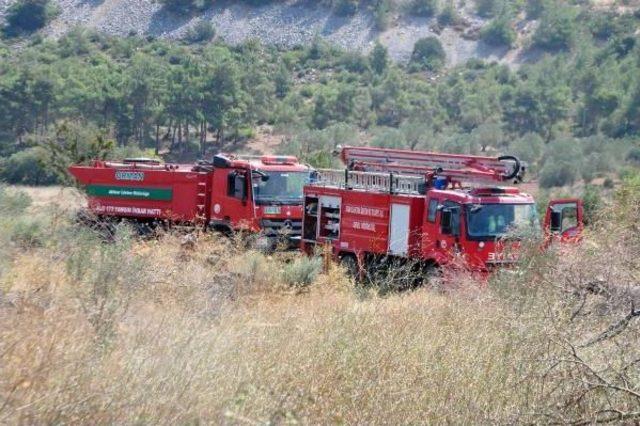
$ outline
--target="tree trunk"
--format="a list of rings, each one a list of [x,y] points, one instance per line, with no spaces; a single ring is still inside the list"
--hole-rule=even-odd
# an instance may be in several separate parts
[[[218,150],[222,150],[224,141],[224,131],[222,127],[221,126],[218,130],[217,135],[217,142]]]
[[[45,107],[44,114],[44,132],[45,134],[48,129],[49,113],[49,106],[48,103]]]
[[[156,133],[155,140],[156,138],[155,145],[155,154],[158,155],[160,150],[160,125],[158,124],[156,124]]]
[[[204,119],[200,124],[200,142],[201,156],[205,157],[204,156],[206,152],[206,122]]]

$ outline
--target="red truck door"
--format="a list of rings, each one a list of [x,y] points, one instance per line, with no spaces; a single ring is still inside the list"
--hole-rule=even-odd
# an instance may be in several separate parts
[[[214,225],[226,225],[230,226],[234,229],[251,229],[257,227],[254,223],[254,211],[251,193],[251,182],[249,178],[249,172],[245,169],[221,169],[214,172],[214,185],[212,193],[212,206],[211,217]]]
[[[437,223],[440,209],[440,200],[430,195],[427,200],[426,213],[426,220],[423,225],[422,234],[422,247],[421,249],[423,258],[427,260],[433,260],[435,255],[438,251],[439,245],[440,230],[439,223]]]
[[[439,218],[439,231],[438,240],[436,244],[440,252],[445,255],[446,261],[450,261],[459,249],[460,236],[462,231],[461,226],[461,222],[462,206],[458,203],[450,201],[444,201],[440,207]]]
[[[545,232],[549,237],[566,242],[577,241],[581,239],[583,227],[583,218],[584,212],[582,200],[578,199],[559,199],[550,201],[546,212],[544,226]]]

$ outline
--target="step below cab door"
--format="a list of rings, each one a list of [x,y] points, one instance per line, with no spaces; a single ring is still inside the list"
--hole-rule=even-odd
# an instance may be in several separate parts
[[[545,233],[550,240],[558,240],[562,242],[575,242],[581,239],[584,226],[583,221],[584,210],[582,200],[578,199],[560,199],[550,201],[546,212],[544,225]]]

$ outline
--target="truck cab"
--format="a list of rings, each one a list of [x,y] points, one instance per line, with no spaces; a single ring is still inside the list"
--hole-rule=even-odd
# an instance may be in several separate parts
[[[273,241],[283,237],[297,246],[302,229],[302,206],[304,185],[309,183],[311,168],[298,162],[297,158],[290,156],[269,156],[251,157],[220,154],[213,158],[214,172],[211,177],[211,200],[210,227],[221,231],[236,230],[244,230],[252,232],[260,232],[263,237]]]
[[[425,259],[439,265],[444,265],[461,258],[469,269],[477,271],[489,271],[498,266],[511,264],[518,261],[521,246],[524,240],[537,242],[542,241],[546,245],[553,240],[568,242],[578,240],[582,229],[583,206],[580,200],[574,199],[554,200],[549,204],[544,222],[541,223],[533,197],[514,188],[489,187],[472,189],[465,191],[429,191],[427,198],[427,216],[423,231],[423,239],[422,254]]]

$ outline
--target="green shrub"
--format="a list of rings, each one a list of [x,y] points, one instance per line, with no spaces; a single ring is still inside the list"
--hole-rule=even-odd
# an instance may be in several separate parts
[[[632,148],[631,148],[626,157],[627,161],[635,163],[640,164],[640,147],[634,147]]]
[[[133,152],[139,153],[141,149],[130,145],[121,145],[115,149],[115,142],[104,138],[102,132],[95,126],[90,123],[78,122],[63,122],[56,125],[56,131],[55,138],[50,139],[43,150],[43,159],[46,165],[57,178],[57,183],[71,183],[67,168],[72,164],[84,163],[93,159],[119,159],[132,156],[139,156]]]
[[[491,17],[496,15],[504,5],[502,0],[475,0],[476,6],[476,10],[479,15],[483,17]]]
[[[55,172],[49,167],[50,161],[48,154],[42,147],[33,147],[13,154],[6,159],[0,161],[0,179],[8,183],[14,184],[33,185],[48,185],[58,183],[58,178]]]
[[[441,26],[445,26],[454,25],[460,22],[460,17],[453,2],[449,1],[438,16],[438,22]]]
[[[432,71],[437,71],[444,66],[446,58],[445,52],[438,38],[431,36],[430,37],[419,39],[415,44],[410,63],[412,70],[422,70],[426,69]]]
[[[603,182],[603,187],[607,189],[611,189],[615,186],[614,182],[611,178],[607,177]]]
[[[30,206],[32,202],[31,198],[23,191],[13,191],[9,192],[4,186],[0,186],[0,216],[14,216],[19,215],[25,211]]]
[[[501,16],[494,19],[481,30],[481,38],[490,45],[512,47],[517,38],[516,32],[513,28],[509,19],[505,16]]]
[[[275,90],[276,96],[281,99],[285,98],[290,91],[293,83],[290,72],[287,67],[284,63],[280,63],[277,71],[274,76],[274,80]]]
[[[54,4],[49,0],[20,0],[15,3],[7,10],[5,32],[8,36],[14,36],[26,33],[31,33],[40,29],[47,25],[50,20],[54,18],[58,11]]]
[[[0,244],[7,244],[10,242],[20,248],[25,249],[42,246],[46,240],[44,233],[47,227],[43,218],[26,212],[27,208],[31,205],[32,200],[25,192],[14,190],[9,191],[4,187],[0,186]]]
[[[540,186],[546,188],[563,186],[573,184],[580,175],[584,168],[583,141],[568,136],[564,136],[550,142],[545,146],[544,159],[544,163],[540,173]]]
[[[335,7],[336,13],[341,16],[346,16],[356,14],[358,7],[358,0],[337,0]]]
[[[525,8],[528,19],[536,19],[541,16],[545,8],[546,0],[527,0]]]
[[[527,133],[513,142],[509,147],[509,152],[528,163],[530,167],[540,159],[544,146],[544,141],[538,134],[532,133]]]
[[[369,59],[371,66],[375,73],[379,74],[383,74],[386,70],[389,62],[387,49],[379,42],[377,41],[370,55]]]
[[[352,52],[348,52],[343,55],[338,62],[342,67],[351,72],[361,74],[369,70],[369,62],[366,57],[358,53]]]
[[[206,9],[212,4],[212,0],[159,0],[160,3],[164,5],[167,10],[173,13],[180,14],[189,14]]]
[[[312,87],[310,86],[305,86],[300,89],[300,95],[305,98],[311,98],[314,96],[314,92]]]
[[[557,7],[546,9],[541,16],[540,23],[533,37],[534,45],[540,48],[550,50],[557,50],[568,49],[573,46],[576,32],[575,13],[569,6],[558,5]]]
[[[260,283],[269,281],[271,279],[269,267],[265,255],[257,251],[250,251],[242,255],[242,260],[236,268],[235,271],[244,285],[253,286]]]
[[[322,265],[322,259],[318,257],[301,257],[286,266],[283,271],[283,281],[290,286],[307,286],[313,283],[321,271]]]
[[[593,223],[597,218],[598,213],[602,207],[602,199],[600,191],[597,186],[590,185],[586,185],[582,198],[584,205],[584,216],[585,224]]]
[[[613,170],[618,164],[614,157],[608,152],[594,152],[584,156],[583,160],[582,173],[583,178],[587,183],[597,176],[601,176]]]
[[[539,183],[541,187],[545,188],[558,187],[573,184],[577,177],[577,170],[573,165],[560,161],[547,161],[540,173]]]
[[[392,127],[380,127],[375,129],[373,137],[370,143],[373,147],[392,148],[407,148],[405,136],[402,131],[396,128]]]
[[[618,177],[622,180],[627,180],[636,176],[637,172],[637,171],[635,167],[622,167],[618,172]]]
[[[215,36],[216,33],[212,23],[208,21],[204,20],[200,20],[199,22],[189,29],[185,37],[188,42],[195,43],[207,42],[212,40]]]
[[[11,219],[4,221],[5,232],[6,232],[13,243],[24,249],[37,247],[41,247],[46,240],[44,233],[46,229],[46,227],[42,219],[32,216],[24,216],[17,218]]]
[[[390,23],[390,17],[392,9],[392,5],[391,0],[376,0],[373,11],[375,23],[378,30],[382,31],[387,29]]]
[[[412,0],[409,6],[409,11],[413,14],[419,16],[432,16],[438,13],[438,0]]]

